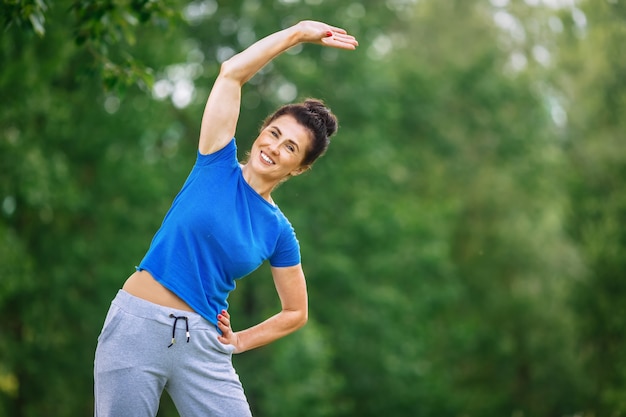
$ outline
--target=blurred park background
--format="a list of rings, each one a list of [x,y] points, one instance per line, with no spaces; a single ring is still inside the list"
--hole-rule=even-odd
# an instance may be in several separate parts
[[[233,358],[256,417],[416,416],[421,417],[613,417],[626,415],[626,5],[623,0],[388,0],[384,1],[272,0],[102,0],[96,1],[2,0],[0,44],[0,417],[87,416],[92,414],[92,366],[96,340],[112,297],[140,259],[194,162],[203,104],[222,61],[265,35],[303,19],[321,20],[346,28],[361,41],[358,51],[345,52],[308,45],[294,48],[267,67],[245,87],[238,136],[240,158],[251,143],[264,116],[280,104],[312,96],[324,99],[340,118],[340,129],[328,152],[309,173],[280,186],[274,197],[298,232],[310,294],[310,319],[307,327],[277,343]],[[267,265],[240,282],[230,301],[235,329],[255,323],[276,311],[278,302]],[[178,415],[165,394],[159,417]]]

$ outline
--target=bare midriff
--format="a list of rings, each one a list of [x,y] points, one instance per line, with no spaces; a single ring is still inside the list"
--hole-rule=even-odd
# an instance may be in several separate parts
[[[128,278],[122,288],[123,290],[136,297],[146,300],[155,304],[176,309],[188,311],[194,311],[191,307],[175,294],[154,279],[152,275],[147,270],[141,270],[134,273]]]

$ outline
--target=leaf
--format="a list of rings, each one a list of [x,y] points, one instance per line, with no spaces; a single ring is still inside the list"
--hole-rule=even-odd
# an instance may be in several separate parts
[[[45,18],[42,13],[38,11],[39,12],[34,12],[29,15],[29,19],[36,34],[42,37],[45,35],[45,30],[44,26]]]

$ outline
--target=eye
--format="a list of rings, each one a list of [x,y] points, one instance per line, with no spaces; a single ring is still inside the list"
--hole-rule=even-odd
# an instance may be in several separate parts
[[[273,137],[278,138],[278,133],[274,130],[269,131],[271,132],[272,136],[275,136]]]
[[[291,152],[295,152],[295,146],[291,144],[287,144],[286,146],[289,151]]]

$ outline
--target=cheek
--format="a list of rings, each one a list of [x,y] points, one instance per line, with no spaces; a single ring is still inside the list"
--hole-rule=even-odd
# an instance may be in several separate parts
[[[304,165],[304,163],[307,157],[307,153],[305,152],[297,157],[298,163],[299,166]]]
[[[304,158],[304,156],[300,155],[292,155],[294,154],[290,155],[289,162],[294,168],[297,168],[301,166],[303,162]]]

